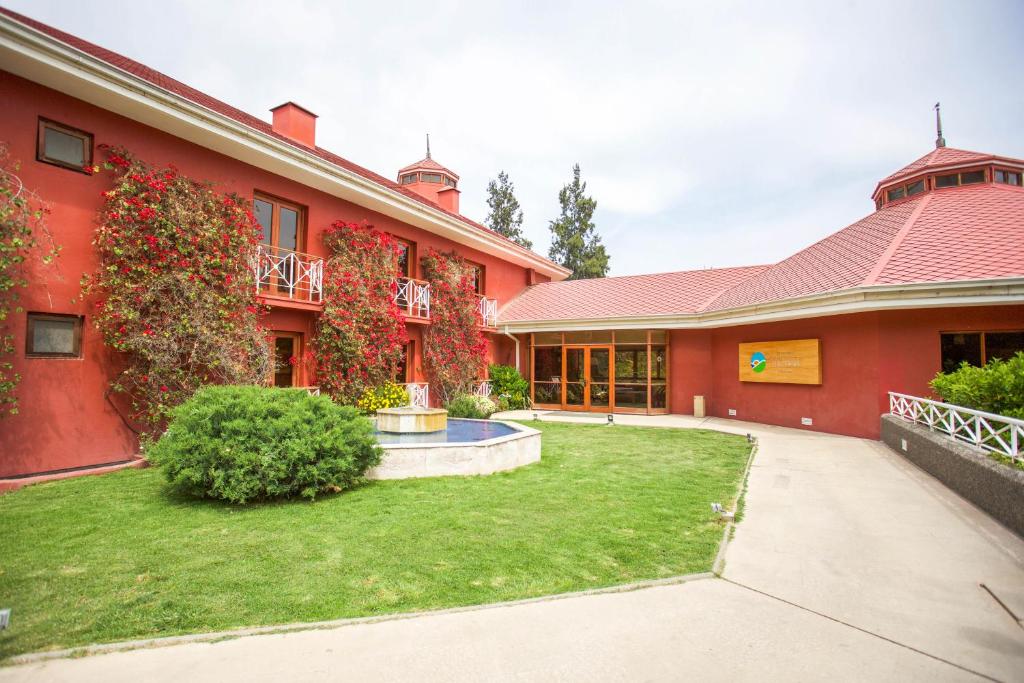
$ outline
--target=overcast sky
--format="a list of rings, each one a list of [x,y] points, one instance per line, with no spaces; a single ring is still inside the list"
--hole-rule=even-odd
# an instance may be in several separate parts
[[[1021,114],[1024,109],[1024,1],[755,2],[508,2],[226,2],[69,2],[65,0],[3,0],[8,7],[117,51],[267,120],[270,107],[291,99],[319,114],[318,144],[386,176],[424,156],[424,133],[430,132],[434,158],[460,175],[462,214],[482,221],[486,215],[485,183],[502,169],[509,173],[524,209],[526,231],[540,253],[548,252],[548,222],[558,214],[557,194],[577,161],[598,205],[595,223],[610,253],[612,275],[774,262],[871,212],[870,195],[877,180],[934,148],[933,103],[941,99],[948,146],[1024,158]]]

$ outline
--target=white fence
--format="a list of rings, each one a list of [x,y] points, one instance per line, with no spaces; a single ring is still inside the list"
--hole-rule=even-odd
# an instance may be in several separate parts
[[[426,408],[430,408],[429,391],[429,384],[425,383],[406,383],[405,387],[408,394],[411,406],[415,407]]]
[[[948,435],[952,438],[1016,460],[1024,458],[1024,421],[913,396],[893,392],[889,392],[890,414],[908,421],[928,426],[932,430],[939,431]]]
[[[483,327],[496,327],[497,323],[497,300],[493,299],[489,299],[481,296],[479,300],[479,310]]]
[[[255,274],[257,291],[318,303],[322,302],[323,259],[291,250],[260,244],[250,264]]]
[[[474,385],[473,393],[479,396],[486,397],[490,397],[492,390],[491,384],[488,380],[484,380]]]
[[[408,317],[430,318],[430,311],[431,289],[428,282],[402,277],[396,279],[395,301]]]

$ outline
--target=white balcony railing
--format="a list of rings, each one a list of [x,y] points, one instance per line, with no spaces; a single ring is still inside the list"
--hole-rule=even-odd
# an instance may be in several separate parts
[[[407,317],[430,318],[430,311],[431,290],[429,282],[401,277],[396,279],[395,301]]]
[[[486,397],[490,397],[492,390],[491,383],[487,379],[474,384],[473,393],[479,396]]]
[[[497,300],[487,298],[479,294],[479,310],[483,327],[496,327],[497,323]]]
[[[323,267],[324,263],[322,258],[278,247],[260,244],[251,262],[255,277],[258,292],[287,297],[291,299],[318,303],[322,302]]]
[[[405,387],[408,394],[411,407],[429,408],[429,384],[425,383],[406,383]]]
[[[1007,417],[889,391],[890,414],[910,422],[925,425],[930,429],[944,433],[955,439],[1016,460],[1024,459],[1024,420]]]

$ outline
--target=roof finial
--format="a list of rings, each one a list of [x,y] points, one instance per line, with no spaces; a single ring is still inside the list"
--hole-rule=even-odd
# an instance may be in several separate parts
[[[940,148],[945,147],[946,143],[943,136],[940,109],[940,104],[938,101],[934,106],[936,117],[936,127],[937,131],[936,148]]]
[[[426,158],[431,160],[429,133],[427,133],[426,136]]]

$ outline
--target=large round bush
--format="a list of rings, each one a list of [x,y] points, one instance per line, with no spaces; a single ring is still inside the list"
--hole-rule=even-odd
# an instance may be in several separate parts
[[[200,389],[193,397],[175,409],[167,431],[149,451],[148,460],[162,468],[173,486],[193,495],[243,503],[254,500],[300,496],[312,499],[319,493],[341,491],[361,480],[366,470],[380,462],[381,451],[374,437],[372,423],[354,408],[339,406],[326,396],[311,396],[306,391],[252,386],[217,386]]]

